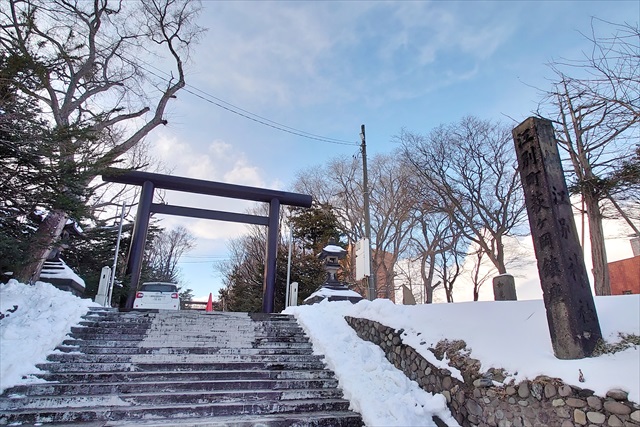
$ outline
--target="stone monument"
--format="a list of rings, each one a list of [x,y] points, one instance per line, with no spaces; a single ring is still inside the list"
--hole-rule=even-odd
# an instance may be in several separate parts
[[[602,335],[580,245],[552,124],[549,120],[531,117],[513,129],[513,135],[537,263],[554,354],[561,359],[577,359],[590,356]]]
[[[517,297],[515,284],[515,280],[513,276],[505,273],[495,277],[492,279],[493,283],[494,301],[513,301],[517,300]]]

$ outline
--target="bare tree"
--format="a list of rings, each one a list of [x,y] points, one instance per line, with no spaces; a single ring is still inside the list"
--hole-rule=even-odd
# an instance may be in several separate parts
[[[559,144],[564,151],[567,168],[574,174],[570,188],[582,196],[588,218],[595,289],[597,295],[610,295],[610,286],[603,226],[603,200],[609,198],[615,205],[614,188],[606,178],[615,174],[616,167],[625,159],[632,158],[634,148],[631,142],[637,135],[638,124],[640,120],[640,40],[638,28],[626,25],[613,25],[614,35],[608,38],[596,36],[594,28],[591,38],[593,49],[585,58],[575,61],[559,61],[550,65],[555,74],[553,88],[546,93],[538,114],[550,116],[554,123]]]
[[[471,267],[471,282],[473,286],[473,300],[478,302],[480,289],[495,272],[495,269],[490,269],[486,272],[482,272],[483,259],[486,255],[484,251],[480,250],[468,253],[468,257],[473,257],[473,264]]]
[[[60,168],[76,173],[82,169],[80,186],[87,187],[95,176],[141,142],[146,135],[160,125],[167,123],[164,113],[168,103],[185,84],[183,61],[188,55],[189,48],[202,31],[193,23],[199,11],[198,3],[187,0],[149,0],[141,2],[129,2],[102,0],[83,2],[71,0],[9,0],[0,6],[0,46],[14,57],[24,60],[30,71],[24,74],[20,91],[46,106],[48,115],[61,135],[70,135],[60,143]],[[25,281],[37,278],[53,242],[59,235],[68,217],[62,206],[50,206],[49,214],[33,238],[39,245],[32,261],[16,274],[17,278]],[[153,58],[156,62],[164,53],[168,56],[174,70],[165,77],[144,66],[141,58]]]
[[[458,123],[438,127],[425,136],[403,130],[397,138],[402,145],[404,160],[411,166],[419,184],[433,195],[431,208],[436,208],[450,216],[452,223],[461,230],[465,238],[478,245],[496,267],[500,275],[507,272],[503,238],[515,232],[524,225],[525,209],[521,186],[515,167],[515,156],[512,149],[510,129],[502,125],[467,116]]]
[[[462,266],[467,252],[460,249],[460,248],[465,240],[463,235],[457,229],[453,229],[451,235],[451,250],[441,252],[440,257],[439,267],[437,270],[437,277],[441,280],[446,296],[446,301],[450,303],[454,302],[454,285],[457,279],[463,272]]]
[[[460,261],[460,256],[449,256],[459,253],[458,246],[462,237],[460,231],[452,221],[449,215],[431,207],[427,203],[422,204],[416,204],[415,211],[416,225],[412,228],[410,243],[416,259],[420,261],[420,273],[425,295],[424,303],[432,303],[434,299],[434,291],[441,286],[445,289],[448,303],[453,301],[453,283],[457,275],[450,277],[454,264],[458,265]],[[419,194],[420,190],[416,188],[414,194]]]
[[[379,296],[390,298],[394,292],[395,264],[406,248],[409,232],[414,220],[412,215],[413,197],[410,184],[411,176],[409,169],[402,165],[394,155],[377,155],[369,163],[369,179],[373,257],[372,262],[372,274],[385,278],[383,282],[377,284],[377,291]],[[362,170],[361,161],[355,158],[334,159],[326,166],[299,174],[295,187],[299,191],[310,193],[318,203],[332,205],[345,235],[354,243],[364,236],[364,224]]]
[[[129,216],[133,207],[137,206],[140,190],[140,186],[131,186],[103,181],[98,177],[91,182],[91,191],[90,196],[86,201],[89,218],[99,218],[104,221],[115,220],[118,213],[113,206],[121,206],[124,201],[127,215]],[[131,170],[144,170],[149,172],[164,173],[169,172],[161,162],[149,154],[149,145],[146,140],[142,140],[126,153],[118,159],[118,167],[122,169]],[[162,201],[166,191],[157,188],[154,194],[158,201]]]
[[[396,282],[407,287],[414,297],[417,303],[425,303],[425,291],[422,278],[420,275],[420,259],[414,256],[409,252],[406,257],[405,257],[397,263],[395,267],[396,273]],[[408,251],[412,251],[410,247]]]
[[[149,252],[149,263],[155,280],[175,283],[179,281],[179,269],[178,264],[183,255],[187,253],[195,247],[195,238],[185,227],[179,226],[171,230],[164,230],[154,238]]]
[[[566,66],[587,71],[589,77],[581,80],[585,83],[583,88],[595,98],[620,107],[619,114],[627,116],[627,121],[637,123],[640,118],[640,57],[640,28],[637,23],[633,24],[628,23],[616,24],[593,18],[591,28],[591,34],[584,36],[593,44],[590,52],[585,53],[584,58],[574,61],[557,62],[556,66]],[[595,26],[605,24],[611,35],[603,36],[599,33]]]
[[[369,172],[370,186],[370,206],[373,208],[371,214],[375,248],[374,257],[375,262],[374,269],[377,278],[384,276],[384,283],[377,285],[378,295],[389,299],[395,292],[395,266],[400,256],[405,252],[409,235],[415,221],[413,210],[415,199],[411,184],[412,178],[409,168],[399,162],[397,156],[391,154],[374,156]]]

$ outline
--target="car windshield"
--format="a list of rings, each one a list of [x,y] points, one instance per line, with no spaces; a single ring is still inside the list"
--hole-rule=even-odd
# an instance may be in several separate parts
[[[143,284],[140,289],[140,291],[147,292],[177,292],[177,286],[172,284],[152,283],[147,284]]]

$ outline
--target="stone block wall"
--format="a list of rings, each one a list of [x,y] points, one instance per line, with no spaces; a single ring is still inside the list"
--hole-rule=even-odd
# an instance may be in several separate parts
[[[376,344],[383,350],[388,360],[426,391],[443,394],[453,415],[461,426],[500,427],[534,427],[542,426],[565,427],[640,427],[640,405],[627,400],[627,393],[620,390],[610,390],[605,397],[597,396],[590,390],[564,384],[561,380],[542,376],[516,384],[500,383],[505,379],[500,370],[492,370],[480,374],[480,362],[470,357],[463,341],[443,341],[430,350],[441,360],[445,351],[450,365],[460,370],[464,381],[451,376],[451,370],[439,368],[428,362],[412,348],[402,343],[402,330],[397,331],[372,320],[346,317],[347,322],[361,338]]]

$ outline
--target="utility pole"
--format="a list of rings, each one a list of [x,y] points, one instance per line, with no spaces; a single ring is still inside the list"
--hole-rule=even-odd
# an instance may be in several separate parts
[[[367,165],[366,144],[365,127],[364,123],[361,127],[361,147],[363,162],[363,185],[365,232],[365,236],[368,240],[369,246],[370,273],[368,277],[369,293],[368,297],[371,301],[376,298],[375,273],[372,267],[373,260],[373,256],[371,248],[371,237],[370,220],[369,199],[368,178]]]

